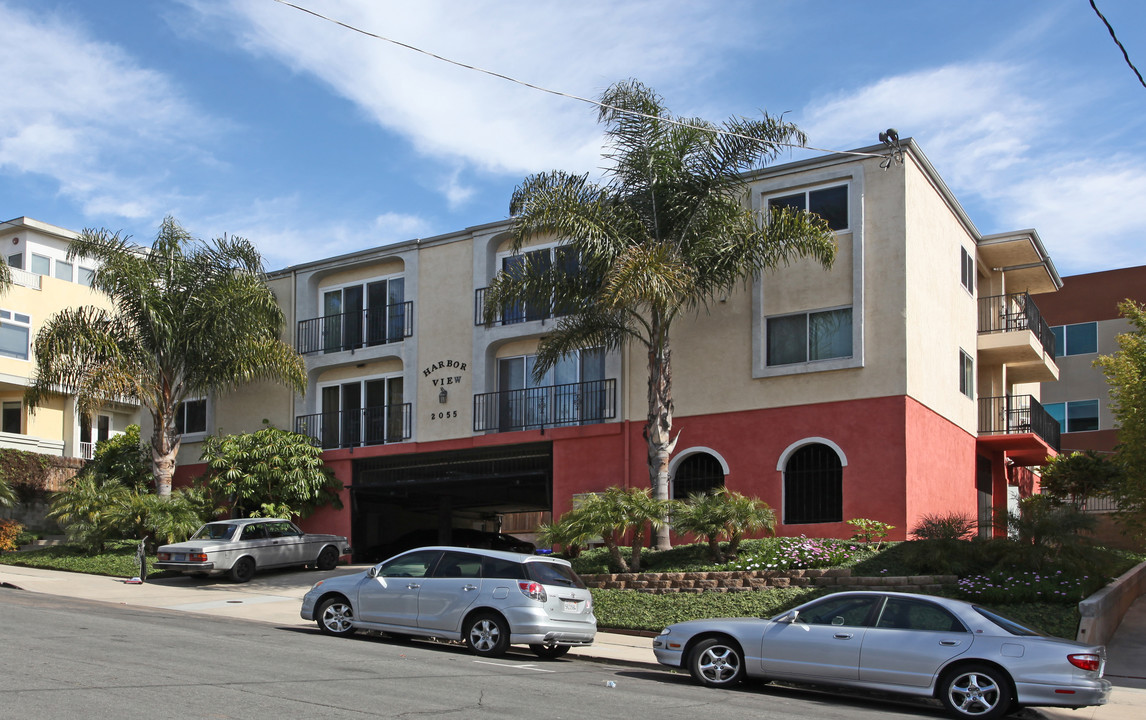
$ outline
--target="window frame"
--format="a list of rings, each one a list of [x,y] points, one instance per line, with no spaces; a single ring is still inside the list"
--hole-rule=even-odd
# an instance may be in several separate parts
[[[29,263],[29,272],[38,275],[48,277],[52,276],[52,260],[51,256],[43,255],[34,252],[30,252]],[[47,268],[42,272],[36,268],[37,261],[43,261],[47,263]]]
[[[798,366],[815,365],[821,363],[853,359],[855,355],[855,320],[852,305],[842,306],[769,316],[765,318],[764,329],[764,360],[766,368],[780,368]],[[849,351],[848,355],[838,355],[811,359],[813,349],[812,316],[847,311],[850,321],[847,326],[850,331],[848,338]],[[804,352],[802,360],[776,363],[771,362],[771,351],[772,343],[771,328],[773,322],[802,316],[804,320]]]
[[[846,204],[844,211],[845,221],[843,227],[832,228],[832,232],[841,233],[851,232],[853,224],[850,180],[846,180],[825,183],[767,193],[764,198],[764,208],[770,214],[773,207],[773,202],[798,196],[803,194],[803,208],[798,208],[807,212],[811,212],[828,221],[828,218],[810,209],[812,204],[812,194],[840,188],[844,188],[844,197]],[[784,207],[794,207],[789,204]]]
[[[962,286],[970,293],[974,296],[975,290],[977,270],[974,255],[965,248],[967,247],[960,245],[960,268],[961,276],[960,281]]]
[[[1065,433],[1084,432],[1094,432],[1102,429],[1101,418],[1101,404],[1098,398],[1091,399],[1059,402],[1053,403],[1044,403],[1043,408],[1060,423],[1060,430]],[[1071,405],[1078,406],[1084,405],[1089,406],[1093,404],[1094,412],[1094,427],[1085,429],[1071,429]],[[1055,408],[1061,408],[1061,412],[1055,412]],[[1093,416],[1087,415],[1084,417],[1088,419]]]
[[[974,358],[968,353],[964,349],[960,348],[959,353],[959,389],[960,393],[968,398],[973,400],[975,396],[975,379]]]
[[[175,420],[176,430],[182,439],[201,437],[206,435],[209,424],[209,407],[208,398],[204,396],[198,397],[189,397],[180,402],[176,408],[176,415]],[[201,402],[203,405],[203,430],[187,430],[188,412],[187,414],[188,405]]]
[[[1086,321],[1086,322],[1066,324],[1051,326],[1051,331],[1055,339],[1056,357],[1096,354],[1099,352],[1098,344],[1097,321]],[[1088,349],[1072,353],[1071,347],[1069,328],[1080,328],[1085,326],[1093,327],[1093,349]]]
[[[31,315],[7,309],[0,309],[0,328],[16,328],[24,331],[25,336],[24,349],[22,354],[7,351],[0,344],[0,357],[8,358],[27,362],[31,360],[31,332],[32,320]]]

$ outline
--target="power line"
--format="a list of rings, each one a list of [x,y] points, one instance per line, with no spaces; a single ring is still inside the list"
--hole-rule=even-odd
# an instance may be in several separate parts
[[[1121,51],[1126,63],[1135,74],[1142,85],[1146,88],[1146,81],[1130,59],[1126,49],[1118,39],[1113,28],[1108,20],[1098,8],[1094,0],[1090,0],[1090,4],[1095,12],[1105,25],[1112,39]]]
[[[274,1],[357,33],[410,50],[461,68],[481,73],[537,91],[573,100],[622,113],[684,127],[696,129],[695,125],[676,120],[618,107],[580,96],[539,86],[507,75],[457,61],[397,40],[392,39],[354,26],[285,0]],[[804,149],[821,152],[887,159],[886,155],[853,151],[841,151],[783,142],[776,142],[772,144],[793,148]],[[759,141],[751,137],[714,128],[701,128],[720,135],[754,141]]]

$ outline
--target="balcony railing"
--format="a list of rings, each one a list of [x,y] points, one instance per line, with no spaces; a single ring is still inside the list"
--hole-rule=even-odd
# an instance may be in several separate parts
[[[573,313],[573,308],[563,307],[556,307],[552,301],[544,299],[540,302],[516,302],[504,304],[497,314],[493,325],[508,325],[538,320],[543,320],[565,316]],[[484,325],[485,295],[488,288],[478,288],[475,292],[475,311],[474,322],[475,326]]]
[[[1060,429],[1058,421],[1052,417],[1034,397],[1029,395],[1010,395],[1008,396],[979,398],[979,435],[1035,434],[1057,451],[1060,446]]]
[[[600,423],[616,417],[616,379],[603,380],[503,391],[476,395],[474,399],[474,432],[503,432],[550,427]]]
[[[1035,333],[1045,351],[1053,361],[1055,357],[1055,341],[1049,325],[1042,317],[1037,305],[1027,293],[1014,294],[984,297],[979,299],[979,334],[1010,332],[1029,330]]]
[[[88,460],[94,459],[94,451],[95,443],[81,441],[79,444],[80,457],[83,459]]]
[[[413,301],[408,301],[379,308],[332,315],[299,321],[297,329],[296,348],[299,353],[335,352],[398,342],[413,335]]]
[[[313,438],[324,449],[356,447],[398,442],[409,439],[411,435],[411,403],[396,405],[372,407],[349,411],[327,412],[296,417],[295,431]]]

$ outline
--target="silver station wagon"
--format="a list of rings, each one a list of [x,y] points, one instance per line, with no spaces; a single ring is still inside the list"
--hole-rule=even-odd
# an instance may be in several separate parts
[[[351,550],[344,536],[305,533],[287,519],[251,518],[211,522],[202,526],[185,542],[161,546],[157,552],[156,568],[200,576],[226,574],[233,582],[249,582],[257,569],[309,565],[320,570],[330,570],[336,567],[341,556],[349,554]]]
[[[573,646],[591,644],[597,632],[591,594],[565,559],[490,550],[439,546],[410,550],[358,573],[320,581],[304,596],[300,614],[303,619],[316,621],[322,632],[336,636],[348,636],[360,629],[380,630],[392,635],[426,637],[462,641],[478,656],[495,657],[504,654],[511,644],[525,644],[540,658],[562,657]]]

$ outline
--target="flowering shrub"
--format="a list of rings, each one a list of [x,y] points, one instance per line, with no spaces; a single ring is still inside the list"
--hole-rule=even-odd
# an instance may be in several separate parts
[[[802,536],[798,538],[788,537],[775,538],[751,552],[742,554],[738,559],[722,566],[724,570],[748,571],[797,569],[831,567],[846,563],[855,557],[869,555],[873,551],[859,546],[855,542],[832,539],[808,538]]]
[[[1068,576],[1060,570],[1053,572],[994,572],[990,574],[969,576],[960,580],[956,586],[959,594],[968,600],[996,604],[1005,604],[1025,602],[1075,603],[1087,597],[1088,576],[1076,577]]]
[[[22,524],[13,520],[0,519],[0,551],[13,551],[17,549],[16,538],[20,535],[24,528]]]

